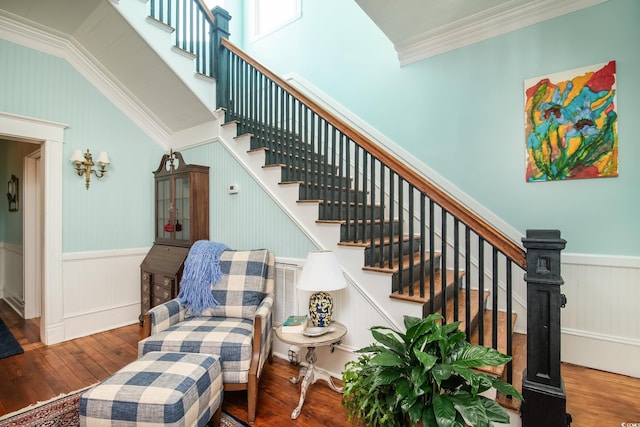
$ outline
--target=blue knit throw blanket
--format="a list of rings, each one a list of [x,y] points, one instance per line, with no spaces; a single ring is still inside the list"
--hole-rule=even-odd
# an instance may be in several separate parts
[[[180,291],[177,298],[178,302],[187,308],[188,313],[197,317],[201,316],[204,311],[209,308],[218,306],[219,304],[212,295],[211,286],[219,282],[223,274],[220,269],[219,258],[221,253],[229,249],[225,244],[203,240],[194,242],[189,252],[186,260],[182,278],[180,284]]]

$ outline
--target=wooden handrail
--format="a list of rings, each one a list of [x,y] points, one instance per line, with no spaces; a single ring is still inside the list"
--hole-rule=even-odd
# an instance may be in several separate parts
[[[486,221],[471,211],[453,197],[412,169],[375,143],[287,82],[272,72],[236,46],[226,38],[222,38],[221,42],[223,46],[255,68],[310,108],[319,116],[333,125],[336,129],[359,145],[418,190],[427,195],[432,200],[472,229],[485,240],[497,248],[520,267],[526,270],[526,255],[523,248]]]
[[[211,12],[207,7],[204,1],[205,0],[196,0],[200,8],[203,12],[208,18],[210,23],[215,26],[216,24],[216,20],[214,16]]]

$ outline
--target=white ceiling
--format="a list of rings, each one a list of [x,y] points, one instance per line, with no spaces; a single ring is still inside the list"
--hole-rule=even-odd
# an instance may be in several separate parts
[[[39,30],[38,34],[48,34],[67,41],[74,46],[123,93],[166,134],[172,134],[211,121],[211,112],[143,39],[111,4],[111,0],[0,0],[0,15],[20,24],[25,28],[29,27]],[[137,0],[120,0],[125,1],[141,1]]]
[[[607,0],[354,0],[376,24],[393,44],[397,52],[401,65],[404,65],[540,22],[603,2]]]

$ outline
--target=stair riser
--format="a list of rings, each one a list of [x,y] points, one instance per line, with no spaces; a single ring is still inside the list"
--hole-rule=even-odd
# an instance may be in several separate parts
[[[353,224],[352,222],[348,227],[346,223],[341,225],[340,234],[340,241],[344,242],[353,241],[357,238],[359,240],[368,240],[372,238],[379,238],[390,235],[389,229],[391,228],[394,235],[399,232],[400,223],[398,221],[388,222],[389,221],[383,223],[382,230],[380,224],[374,224],[372,232],[371,225],[363,223]]]
[[[424,305],[423,310],[430,314],[434,312],[438,312],[442,308],[443,300],[441,289],[434,296],[434,309],[432,312],[430,302],[425,304]],[[447,300],[453,298],[454,294],[454,290],[456,283],[454,282],[450,284],[447,284],[445,296]],[[429,277],[427,277],[425,283],[425,296],[430,299],[430,286]],[[447,317],[451,317],[454,313],[447,313]]]
[[[344,188],[331,190],[331,189],[324,190],[324,186],[319,186],[316,184],[305,184],[300,186],[299,195],[299,200],[324,200],[325,196],[330,200],[334,200],[339,201],[339,200],[346,201],[348,196],[350,201],[361,203],[366,199],[364,193],[350,190]]]
[[[413,249],[413,253],[419,252],[420,248],[420,243],[419,238],[415,238],[412,243],[410,240],[399,242],[395,242],[393,245],[389,244],[380,244],[373,246],[366,247],[364,252],[365,258],[365,264],[371,265],[382,260],[388,259],[390,254],[394,258],[399,257],[401,248],[402,248],[402,254],[405,255],[412,253],[409,251]]]
[[[281,180],[285,182],[292,181],[301,181],[311,183],[319,183],[323,184],[326,183],[340,187],[349,187],[349,182],[346,178],[339,176],[323,175],[316,171],[310,171],[308,174],[304,171],[296,170],[288,166],[282,168],[281,176]]]
[[[343,206],[328,205],[330,206],[319,206],[319,220],[346,220],[348,211],[348,219],[361,219],[363,216],[363,210],[362,206],[353,206],[348,208]],[[380,213],[380,209],[374,209],[374,219],[382,219],[382,214]],[[370,207],[366,207],[366,214],[369,215]]]
[[[396,292],[401,286],[403,287],[412,283],[420,278],[420,263],[415,263],[413,267],[413,276],[412,278],[409,269],[403,270],[401,278],[399,272],[394,273],[392,276],[392,292]],[[424,274],[426,278],[430,273],[431,265],[433,261],[434,265],[435,266],[434,271],[438,270],[440,267],[440,255],[434,255],[434,259],[425,261],[424,268]]]
[[[317,154],[301,153],[296,150],[270,150],[272,149],[266,151],[265,156],[265,164],[285,164],[289,166],[305,167],[309,164],[313,164],[315,169],[320,169],[337,170],[337,167],[331,166],[327,166],[323,157]]]

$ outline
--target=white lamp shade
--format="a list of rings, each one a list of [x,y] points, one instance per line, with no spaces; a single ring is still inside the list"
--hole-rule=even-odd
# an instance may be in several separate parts
[[[73,162],[79,162],[81,163],[85,161],[85,159],[80,149],[75,149],[72,155],[69,160]]]
[[[309,252],[296,286],[299,290],[314,291],[331,291],[346,288],[347,284],[339,264],[335,255],[332,251],[313,251]]]
[[[101,151],[103,152],[100,152],[98,157],[96,160],[97,163],[102,164],[110,164],[110,161],[108,157],[108,153],[105,151]]]

